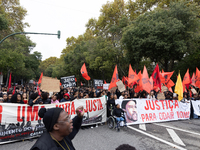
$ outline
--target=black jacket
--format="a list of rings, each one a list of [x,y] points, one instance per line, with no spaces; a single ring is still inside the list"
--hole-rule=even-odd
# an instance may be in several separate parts
[[[30,99],[29,98],[28,105],[32,106],[36,104],[40,104],[38,103],[43,100],[40,98],[36,100],[35,103],[33,103],[34,99]]]
[[[58,148],[56,144],[48,132],[46,132],[41,135],[41,136],[36,142],[31,149],[32,150],[58,150]],[[71,140],[73,139],[78,132],[81,126],[82,122],[82,118],[80,118],[77,116],[73,118],[73,130],[69,135],[64,138],[67,143],[68,146],[71,147],[71,150],[75,150],[75,149],[73,145]]]
[[[42,104],[51,104],[51,99],[47,98],[46,100],[42,99],[40,99],[39,103],[42,102],[44,103]]]

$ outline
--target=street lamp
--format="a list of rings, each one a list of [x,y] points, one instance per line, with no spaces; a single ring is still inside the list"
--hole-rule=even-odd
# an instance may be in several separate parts
[[[9,35],[4,38],[0,41],[0,44],[6,39],[11,36],[18,34],[36,34],[49,35],[57,35],[58,39],[60,39],[60,34],[62,33],[58,30],[57,34],[47,33],[42,33],[28,32],[17,32]]]

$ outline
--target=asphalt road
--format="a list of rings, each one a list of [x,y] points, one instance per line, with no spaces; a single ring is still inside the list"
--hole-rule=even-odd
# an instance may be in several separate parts
[[[81,130],[79,132],[74,139],[73,142],[74,145],[77,150],[113,150],[117,147],[122,144],[128,144],[134,146],[138,150],[180,150],[200,150],[200,119],[194,119],[192,120],[178,121],[150,124],[136,125],[132,125],[128,127],[127,131],[123,130],[123,128],[118,132],[114,129],[112,130],[107,127],[107,125],[99,125],[97,128]],[[32,141],[26,140],[8,144],[0,145],[0,150],[10,150],[8,149],[17,150],[26,150],[30,149],[37,139],[35,139]]]

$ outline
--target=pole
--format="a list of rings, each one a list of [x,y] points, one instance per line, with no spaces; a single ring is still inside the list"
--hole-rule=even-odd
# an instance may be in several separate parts
[[[42,33],[28,32],[17,32],[9,35],[4,38],[0,41],[0,44],[6,39],[11,36],[18,34],[36,34],[49,35],[57,35],[59,39],[60,37],[60,32],[59,30],[57,34],[47,33]]]

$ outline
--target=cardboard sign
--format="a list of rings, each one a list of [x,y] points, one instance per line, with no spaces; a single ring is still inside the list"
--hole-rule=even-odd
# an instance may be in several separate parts
[[[162,92],[164,92],[168,91],[168,88],[165,86],[160,87],[162,88]]]
[[[71,87],[76,87],[76,85],[75,76],[73,75],[74,76],[61,77],[61,81],[62,85],[64,88]]]
[[[42,79],[41,85],[40,89],[43,91],[48,92],[59,92],[60,90],[60,80],[58,80],[58,79],[45,76],[43,76]]]
[[[157,94],[157,99],[160,100],[164,100],[165,98],[165,97],[164,93],[161,93]]]
[[[103,80],[95,79],[94,78],[93,83],[94,87],[97,89],[103,89]]]
[[[121,80],[117,82],[116,83],[120,92],[122,92],[126,90],[125,87],[125,86]]]
[[[195,89],[191,89],[191,90],[193,94],[197,94],[197,91]]]

